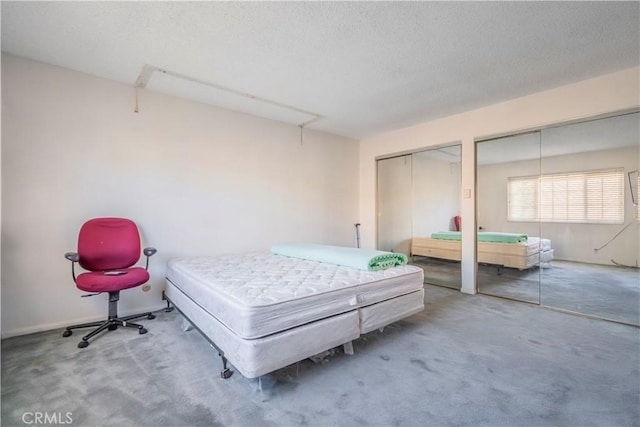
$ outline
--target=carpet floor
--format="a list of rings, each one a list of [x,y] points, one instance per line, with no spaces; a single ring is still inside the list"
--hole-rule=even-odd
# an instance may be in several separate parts
[[[525,270],[510,268],[503,268],[499,270],[495,265],[478,264],[477,277],[478,292],[485,294],[513,299],[599,317],[606,319],[640,326],[640,269],[555,260],[543,269],[535,267]],[[460,289],[461,278],[459,262],[415,256],[412,263],[424,269],[426,283]]]
[[[354,340],[355,355],[347,355],[339,348],[311,360],[306,360],[251,381],[236,373],[226,381],[218,376],[221,364],[216,352],[196,330],[185,330],[183,317],[177,312],[158,312],[156,320],[141,320],[150,330],[143,336],[130,329],[107,332],[84,349],[76,348],[80,333],[63,339],[61,329],[2,340],[1,415],[2,427],[31,425],[37,412],[75,426],[551,426],[640,426],[640,328],[553,311],[535,306],[482,295],[469,296],[447,288],[426,286],[425,311]]]

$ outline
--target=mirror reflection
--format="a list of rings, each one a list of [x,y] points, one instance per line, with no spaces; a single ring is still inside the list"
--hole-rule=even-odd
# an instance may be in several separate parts
[[[638,113],[624,115],[549,128],[541,131],[480,142],[477,146],[477,253],[478,261],[477,282],[479,292],[540,304],[546,306],[629,324],[640,325],[640,272],[639,268],[640,228],[640,209],[637,202],[637,194],[640,184],[637,171],[640,167],[640,118]],[[492,232],[509,233],[507,237],[520,236],[521,242],[496,242]]]
[[[542,233],[554,242],[555,256],[551,268],[542,272],[541,304],[634,325],[640,325],[640,276],[638,268],[640,230],[638,205],[633,200],[638,188],[637,173],[640,155],[639,113],[620,116],[561,126],[543,130],[541,141],[541,187],[540,212]]]
[[[460,171],[461,145],[446,147],[418,152],[412,155],[413,165],[413,232],[411,250],[412,260],[414,264],[423,268],[425,276],[425,283],[459,289],[461,285],[461,240],[460,229],[461,225],[460,208],[461,169]]]
[[[377,165],[378,193],[378,249],[408,254],[411,263],[422,268],[425,273],[425,283],[460,289],[461,284],[460,256],[461,252],[460,225],[460,169],[461,149],[459,145],[426,150],[398,157],[378,160]],[[434,240],[435,234],[451,233],[448,240]]]
[[[412,232],[412,203],[411,186],[412,174],[411,155],[377,160],[377,177],[378,245],[378,249],[393,252],[399,252],[409,255]]]
[[[477,274],[476,278],[478,291],[482,293],[535,303],[540,302],[540,269],[549,264],[553,256],[552,242],[547,238],[541,237],[540,224],[535,214],[534,204],[537,199],[537,189],[530,183],[536,181],[540,173],[540,131],[477,143],[477,161],[476,196],[477,216]]]

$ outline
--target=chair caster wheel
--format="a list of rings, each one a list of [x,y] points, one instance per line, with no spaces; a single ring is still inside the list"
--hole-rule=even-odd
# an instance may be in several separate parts
[[[139,334],[145,334],[149,331],[148,330],[144,328],[140,328],[139,330]]]
[[[68,337],[72,335],[72,331],[70,330],[65,330],[62,335],[64,337]]]
[[[234,372],[229,369],[228,368],[223,370],[222,370],[220,374],[222,379],[227,379],[231,377],[233,373]]]
[[[112,324],[108,326],[108,330],[111,331],[116,330],[118,326],[117,324]]]
[[[147,317],[147,319],[151,320],[156,318],[157,317],[153,314],[149,314]]]
[[[88,343],[90,342],[82,340],[84,341],[82,341],[78,344],[78,348],[85,348],[90,344]]]

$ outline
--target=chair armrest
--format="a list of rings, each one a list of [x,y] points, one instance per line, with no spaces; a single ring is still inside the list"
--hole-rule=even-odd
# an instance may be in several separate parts
[[[75,268],[75,263],[80,261],[79,260],[79,256],[77,252],[69,252],[65,253],[65,258],[72,262],[72,276],[75,283],[76,281]]]
[[[72,262],[78,262],[79,260],[79,256],[77,252],[68,252],[64,254],[65,258]]]
[[[155,255],[153,254],[157,253],[157,249],[152,247],[146,247],[148,248],[144,248],[143,252],[145,256],[149,257]]]
[[[145,269],[148,270],[149,261],[149,257],[153,256],[156,252],[157,254],[157,249],[152,247],[146,247],[148,248],[144,248],[143,252],[146,257],[146,262]]]

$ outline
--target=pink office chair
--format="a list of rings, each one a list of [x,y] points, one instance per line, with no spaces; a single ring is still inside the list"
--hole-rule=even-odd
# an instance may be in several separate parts
[[[67,327],[62,337],[71,337],[73,329],[93,327],[98,327],[82,338],[77,347],[84,348],[89,345],[89,339],[106,329],[115,330],[118,326],[136,328],[141,335],[148,331],[141,325],[128,321],[141,318],[154,319],[155,317],[151,312],[121,317],[117,316],[117,305],[120,291],[142,285],[149,280],[148,266],[150,257],[158,251],[154,248],[145,248],[143,252],[146,257],[146,268],[132,266],[140,260],[140,237],[136,224],[130,220],[119,218],[95,218],[84,223],[80,230],[78,238],[78,252],[68,252],[64,256],[72,262],[72,276],[79,289],[91,293],[83,296],[93,296],[105,292],[109,292],[109,301],[108,318],[104,321],[85,323]],[[76,261],[84,269],[88,271],[76,276],[75,269]]]

